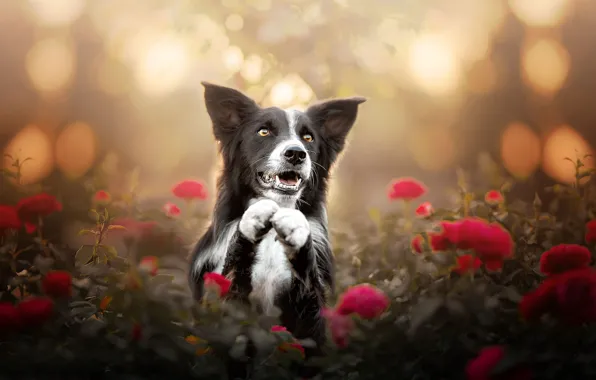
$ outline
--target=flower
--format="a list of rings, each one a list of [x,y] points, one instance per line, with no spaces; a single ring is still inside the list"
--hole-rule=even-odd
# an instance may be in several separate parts
[[[19,214],[26,219],[33,217],[41,216],[43,217],[62,210],[62,204],[52,195],[45,193],[42,193],[24,198],[18,202],[16,207]]]
[[[159,267],[158,262],[158,258],[155,256],[146,256],[141,259],[141,260],[139,264],[139,269],[141,272],[145,272],[151,274],[149,275],[154,276],[157,274]]]
[[[205,287],[212,288],[217,291],[220,297],[224,297],[229,291],[231,286],[231,281],[224,276],[220,274],[212,272],[204,274],[203,278]]]
[[[325,318],[331,334],[331,337],[336,346],[340,348],[346,348],[349,342],[349,336],[351,332],[354,328],[354,323],[352,319],[349,315],[344,315],[340,314],[333,309],[326,308],[321,311],[321,315]]]
[[[505,348],[502,346],[488,346],[490,347],[485,347],[479,352],[478,356],[467,363],[465,371],[468,380],[496,380],[500,379],[515,380],[528,380],[532,378],[532,372],[526,367],[518,367],[510,369],[507,373],[497,376],[492,376],[492,372],[496,365],[505,357]]]
[[[415,213],[418,217],[425,218],[431,216],[434,211],[431,203],[429,202],[423,202],[416,208]]]
[[[113,297],[111,296],[104,296],[100,302],[99,306],[100,310],[104,311],[106,310],[113,299]]]
[[[359,284],[348,288],[340,297],[336,309],[337,313],[343,315],[356,314],[365,319],[372,319],[381,315],[389,306],[389,298],[379,289],[369,284]]]
[[[305,356],[305,351],[302,345],[296,341],[294,337],[289,333],[286,327],[278,325],[275,325],[271,327],[270,331],[274,333],[287,333],[290,341],[284,341],[277,347],[279,351],[286,352],[293,350],[298,350],[301,355],[303,359]]]
[[[504,198],[501,192],[497,190],[489,190],[485,195],[485,202],[489,204],[490,205],[497,205],[503,203],[504,199]]]
[[[66,271],[51,271],[46,274],[42,281],[42,289],[45,294],[51,297],[58,298],[70,297],[72,294],[72,277],[70,273]]]
[[[32,297],[20,302],[17,306],[21,320],[26,325],[35,327],[44,324],[52,315],[54,311],[54,305],[51,299],[43,297]]]
[[[277,325],[275,325],[271,327],[270,331],[273,332],[287,332],[287,328],[283,326]]]
[[[16,207],[12,206],[4,205],[0,205],[0,234],[6,230],[10,229],[14,229],[19,230],[22,224],[22,223],[19,217]]]
[[[591,268],[580,268],[553,275],[541,283],[537,289],[524,295],[519,307],[520,313],[525,320],[530,321],[536,320],[545,314],[550,314],[569,324],[578,324],[596,321],[596,272]]]
[[[581,268],[589,266],[591,259],[591,253],[586,247],[575,244],[560,244],[543,253],[540,258],[540,271],[546,275],[550,275],[564,272],[569,270]]]
[[[414,199],[418,198],[426,193],[426,187],[422,183],[415,179],[411,178],[402,178],[394,180],[391,184],[389,189],[388,194],[389,200],[399,200],[410,201]]]
[[[592,220],[586,224],[586,230],[585,239],[587,243],[596,243],[596,220]]]
[[[12,331],[20,327],[21,323],[21,318],[18,310],[12,303],[8,302],[0,302],[0,332]]]
[[[482,262],[480,259],[470,254],[459,256],[456,259],[456,266],[453,271],[461,275],[463,275],[467,273],[474,272],[481,266]]]
[[[163,209],[166,215],[170,218],[175,218],[179,216],[180,216],[181,212],[180,208],[175,204],[170,202],[167,202],[163,207]]]
[[[416,235],[411,241],[411,249],[417,253],[422,253],[423,248],[422,250],[423,236],[421,235]]]
[[[95,194],[93,198],[94,203],[101,204],[105,205],[106,204],[110,203],[111,199],[112,199],[111,194],[104,190],[100,190],[95,193]]]
[[[193,180],[183,180],[177,184],[173,187],[172,192],[176,197],[187,200],[199,199],[203,200],[207,198],[207,192],[204,185],[201,181]]]

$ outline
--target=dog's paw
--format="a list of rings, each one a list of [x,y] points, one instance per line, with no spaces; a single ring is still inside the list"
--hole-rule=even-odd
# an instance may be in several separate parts
[[[272,225],[282,242],[294,250],[298,250],[306,244],[310,235],[310,225],[303,213],[298,210],[286,208],[282,208],[274,214],[271,220]]]
[[[268,199],[263,199],[251,205],[244,213],[239,224],[239,232],[250,241],[254,242],[265,234],[271,227],[271,218],[280,208],[276,202]]]

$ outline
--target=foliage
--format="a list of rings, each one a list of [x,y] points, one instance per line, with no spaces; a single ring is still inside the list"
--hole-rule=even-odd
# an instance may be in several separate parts
[[[595,342],[596,296],[592,270],[586,268],[593,259],[596,240],[596,203],[588,181],[592,173],[583,170],[581,160],[573,161],[578,179],[574,185],[552,187],[553,203],[544,205],[537,195],[532,205],[509,200],[510,180],[486,193],[473,191],[460,176],[458,204],[450,208],[417,207],[411,203],[427,190],[422,186],[412,186],[414,179],[404,179],[418,194],[395,190],[401,180],[393,182],[389,196],[404,205],[402,212],[385,214],[371,209],[368,220],[355,223],[353,228],[333,233],[337,265],[338,288],[325,314],[330,338],[323,357],[308,359],[321,367],[320,376],[327,379],[364,379],[393,378],[418,379],[501,378],[526,378],[555,379],[575,377],[587,378],[596,373],[596,361],[591,349]],[[9,170],[3,189],[10,186],[20,199],[0,208],[2,237],[0,252],[0,343],[4,376],[34,378],[46,370],[64,375],[157,378],[165,375],[187,378],[224,378],[228,360],[244,361],[249,340],[255,344],[255,379],[294,378],[296,366],[304,361],[302,349],[312,342],[297,340],[273,318],[261,316],[252,307],[221,300],[227,291],[225,279],[212,275],[203,302],[194,303],[185,280],[185,258],[180,256],[191,241],[191,234],[207,221],[193,210],[207,196],[199,182],[187,181],[198,196],[183,190],[184,199],[169,201],[162,210],[142,210],[133,194],[116,195],[92,190],[88,225],[79,232],[90,241],[74,250],[44,232],[63,207],[50,193],[21,186]],[[580,319],[565,318],[572,314]]]

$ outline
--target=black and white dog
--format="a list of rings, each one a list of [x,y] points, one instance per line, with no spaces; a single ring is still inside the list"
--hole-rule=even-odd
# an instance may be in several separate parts
[[[313,105],[304,112],[277,108],[260,108],[255,101],[236,90],[204,82],[206,107],[213,124],[213,132],[223,158],[223,172],[218,181],[218,193],[211,224],[194,249],[190,273],[190,282],[196,298],[201,299],[203,275],[207,272],[221,273],[232,280],[231,297],[247,301],[251,293],[263,312],[268,314],[274,306],[282,311],[280,318],[283,325],[299,339],[310,338],[319,344],[324,341],[325,329],[320,312],[326,301],[326,292],[333,289],[333,257],[328,235],[326,208],[326,192],[330,168],[344,147],[346,137],[355,122],[359,105],[366,100],[360,97],[329,100]]]

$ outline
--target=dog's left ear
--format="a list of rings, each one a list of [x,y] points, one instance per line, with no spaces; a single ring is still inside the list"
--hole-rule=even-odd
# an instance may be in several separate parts
[[[259,109],[257,103],[239,91],[234,89],[205,82],[201,82],[205,89],[205,103],[207,111],[213,123],[213,130],[216,140],[223,140],[229,134],[236,132],[238,127],[240,126],[245,118]]]
[[[334,99],[321,102],[313,105],[308,108],[306,112],[309,117],[314,121],[315,125],[321,125],[323,130],[321,132],[324,137],[338,144],[340,149],[342,148],[346,137],[356,120],[358,112],[358,106],[367,100],[363,97],[349,97],[351,98]]]

